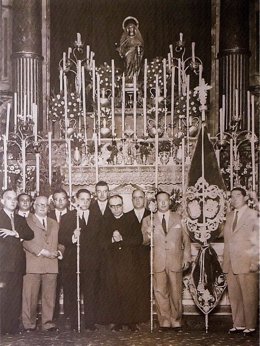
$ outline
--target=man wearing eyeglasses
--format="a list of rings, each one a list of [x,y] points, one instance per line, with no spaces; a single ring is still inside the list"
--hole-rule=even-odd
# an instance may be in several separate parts
[[[136,291],[137,279],[136,264],[136,252],[133,250],[142,243],[142,235],[135,226],[132,229],[133,221],[129,216],[123,213],[123,198],[119,195],[115,195],[109,198],[109,206],[113,214],[109,220],[109,226],[102,233],[102,244],[104,251],[104,257],[106,260],[106,276],[103,280],[107,280],[107,285],[110,289],[107,293],[107,314],[108,322],[113,324],[112,331],[118,331],[122,329],[123,325],[127,326],[129,330],[134,331],[138,330],[137,325],[139,321],[136,315],[137,308]]]
[[[58,270],[58,257],[62,256],[58,248],[58,233],[59,227],[57,222],[47,216],[48,206],[48,199],[44,196],[39,196],[35,198],[34,207],[35,213],[28,216],[27,223],[34,233],[34,239],[29,241],[24,241],[23,245],[26,255],[26,275],[24,276],[23,289],[22,319],[25,330],[29,332],[35,330],[37,326],[37,309],[40,291],[41,289],[41,327],[43,331],[58,331],[53,320],[56,292],[56,282]]]
[[[14,334],[19,332],[19,319],[21,311],[22,299],[22,288],[23,276],[25,272],[25,257],[22,244],[22,239],[29,240],[33,238],[34,234],[23,217],[14,213],[14,211],[17,205],[17,196],[14,190],[8,189],[3,192],[1,200],[3,208],[0,212],[0,330],[1,334]]]
[[[72,330],[77,330],[77,253],[77,244],[78,238],[80,243],[80,287],[84,297],[84,309],[85,329],[93,331],[97,329],[95,325],[96,321],[96,294],[97,266],[99,253],[98,250],[98,237],[99,223],[89,209],[91,202],[91,194],[89,190],[85,189],[79,189],[76,194],[76,199],[77,209],[70,211],[62,217],[60,226],[59,241],[65,246],[64,257],[62,265],[62,272],[63,276],[62,280],[64,289],[64,300],[68,310]]]

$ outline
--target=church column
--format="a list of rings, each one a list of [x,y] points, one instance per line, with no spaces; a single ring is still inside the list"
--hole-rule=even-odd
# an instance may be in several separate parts
[[[246,94],[249,86],[249,59],[250,55],[249,46],[249,0],[221,0],[220,17],[220,45],[219,49],[220,91],[220,97],[225,94],[225,130],[229,130],[230,128],[232,118],[235,114],[236,107],[235,90],[238,90],[238,115],[242,116],[241,125],[241,129],[245,129],[247,126],[247,107],[246,102],[247,98]],[[223,107],[222,101],[220,98],[220,107]]]
[[[32,115],[32,103],[36,103],[38,107],[38,122],[40,130],[43,122],[42,115],[42,49],[41,26],[42,21],[41,12],[41,0],[14,0],[13,3],[13,81],[13,91],[17,93],[18,101],[18,114],[24,114],[24,110],[26,107],[26,115]]]

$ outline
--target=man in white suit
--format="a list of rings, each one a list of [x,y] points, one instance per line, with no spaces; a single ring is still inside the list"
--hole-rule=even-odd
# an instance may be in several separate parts
[[[170,211],[170,205],[171,203],[169,194],[165,192],[159,192],[156,197],[157,203],[157,211],[154,215],[153,229],[152,229],[150,216],[145,217],[142,224],[142,229],[144,244],[149,245],[152,231],[154,239],[154,264],[153,268],[154,276],[154,290],[155,300],[158,316],[160,330],[177,329],[181,328],[182,322],[182,291],[183,289],[182,276],[183,271],[189,267],[191,258],[191,247],[188,234],[185,232],[180,215]]]
[[[224,249],[223,270],[227,275],[228,291],[232,312],[233,326],[228,333],[244,333],[244,335],[249,335],[255,333],[257,322],[258,298],[259,238],[259,220],[257,215],[257,211],[249,208],[246,203],[248,198],[244,189],[236,186],[231,192],[231,203],[234,208],[234,210],[227,214],[226,222],[224,228]]]

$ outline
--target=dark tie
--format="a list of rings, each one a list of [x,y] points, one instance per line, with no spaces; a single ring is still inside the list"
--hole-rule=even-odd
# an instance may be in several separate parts
[[[24,213],[24,218],[26,218],[26,213]]]
[[[163,213],[162,223],[162,227],[164,231],[165,234],[167,234],[167,230],[166,223],[165,215]]]
[[[235,213],[235,215],[232,227],[233,233],[237,225],[238,217],[238,210],[236,210]]]
[[[45,219],[42,219],[42,223],[44,228],[46,228],[45,221]]]
[[[14,217],[13,214],[11,214],[10,219],[11,219],[11,223],[12,231],[16,230],[15,229],[14,221]]]
[[[85,214],[83,211],[82,216],[80,219],[81,223],[81,227],[85,227],[86,225]]]
[[[60,211],[59,220],[58,222],[60,223],[62,215],[62,211]]]

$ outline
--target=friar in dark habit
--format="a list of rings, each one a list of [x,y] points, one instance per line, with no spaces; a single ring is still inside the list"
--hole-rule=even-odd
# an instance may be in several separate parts
[[[109,221],[108,226],[102,233],[101,243],[103,248],[103,254],[104,262],[102,274],[102,278],[106,283],[106,303],[103,307],[105,322],[112,324],[111,330],[116,331],[122,330],[123,326],[127,326],[129,330],[134,331],[138,329],[137,325],[139,321],[138,318],[138,308],[139,300],[137,299],[136,288],[138,284],[139,277],[137,268],[138,258],[136,248],[142,244],[142,234],[132,225],[136,222],[134,218],[123,213],[123,198],[119,195],[115,195],[109,198],[109,206],[112,212]]]

